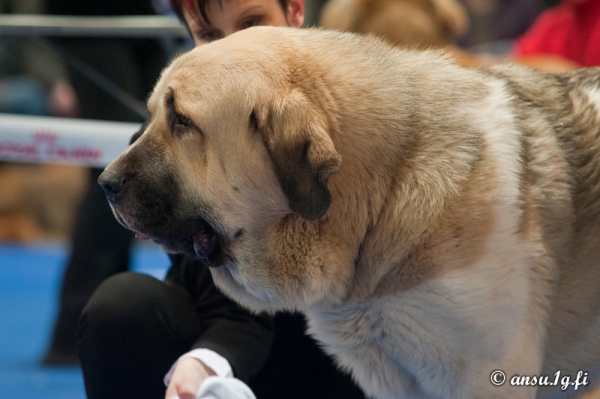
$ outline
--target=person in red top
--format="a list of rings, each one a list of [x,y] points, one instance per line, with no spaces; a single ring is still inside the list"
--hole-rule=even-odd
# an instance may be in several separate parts
[[[517,57],[524,57],[534,55],[553,55],[562,57],[572,61],[583,67],[600,66],[600,0],[563,0],[560,4],[542,13],[530,29],[521,37],[516,40],[514,51]]]

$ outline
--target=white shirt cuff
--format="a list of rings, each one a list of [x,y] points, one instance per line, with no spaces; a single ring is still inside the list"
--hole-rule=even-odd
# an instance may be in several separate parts
[[[200,360],[205,365],[214,371],[217,377],[233,377],[233,372],[231,366],[225,358],[213,351],[208,349],[195,349],[182,355],[172,366],[164,378],[165,387],[169,385],[173,373],[178,361],[184,358],[194,358]]]
[[[248,386],[241,381],[234,378],[222,378],[213,376],[206,378],[199,390],[195,399],[257,399]]]

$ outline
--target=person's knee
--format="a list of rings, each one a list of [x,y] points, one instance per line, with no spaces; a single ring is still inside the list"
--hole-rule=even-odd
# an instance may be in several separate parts
[[[169,336],[165,334],[169,320],[167,312],[171,290],[162,282],[150,276],[127,272],[112,276],[101,284],[89,300],[80,318],[78,340],[78,352],[87,392],[89,397],[159,397],[155,395],[137,394],[141,387],[149,387],[160,396],[165,391],[160,379],[181,353],[172,351]]]
[[[163,295],[164,283],[148,275],[127,272],[112,276],[102,283],[90,298],[84,309],[80,318],[78,335],[80,340],[84,338],[91,339],[97,335],[107,340],[110,336],[123,339],[129,332],[138,333],[152,323],[153,318],[157,318],[156,304],[160,302]]]

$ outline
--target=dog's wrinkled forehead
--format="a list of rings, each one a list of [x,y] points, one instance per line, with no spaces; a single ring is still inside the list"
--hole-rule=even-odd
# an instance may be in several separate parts
[[[166,94],[170,90],[174,90],[176,94],[184,92],[187,99],[195,98],[210,101],[216,100],[232,92],[238,92],[256,89],[257,94],[261,95],[270,92],[264,90],[265,86],[274,87],[280,87],[285,84],[289,73],[289,65],[284,60],[286,52],[279,45],[266,43],[263,39],[258,40],[247,31],[241,36],[239,32],[224,39],[200,46],[176,58],[163,72],[147,104],[151,112],[163,101]]]
[[[230,70],[230,76],[226,76],[218,60],[199,60],[194,57],[186,57],[178,59],[164,71],[148,102],[148,108],[153,116],[162,108],[175,105],[179,112],[190,116],[195,111],[194,106],[200,103],[209,106],[231,92],[230,88],[239,75],[243,73],[243,69],[236,73]]]
[[[215,62],[211,63],[206,60],[202,61],[188,53],[176,59],[164,70],[149,99],[148,104],[148,108],[152,114],[160,107],[173,102],[177,96],[186,96],[186,98],[194,98],[186,94],[189,92],[198,91],[201,87],[203,91],[197,94],[206,93],[215,89],[211,88],[219,77],[212,70],[219,70]]]

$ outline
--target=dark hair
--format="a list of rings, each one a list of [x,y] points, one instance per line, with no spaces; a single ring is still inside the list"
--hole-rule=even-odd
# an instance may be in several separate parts
[[[206,23],[210,23],[207,16],[206,11],[207,4],[209,0],[169,0],[171,6],[180,20],[187,24],[183,15],[183,10],[184,8],[191,12],[193,16],[198,16],[198,11],[202,18]],[[288,5],[290,0],[278,0],[279,3],[285,15],[287,16],[287,11]],[[220,6],[223,0],[217,0]]]

